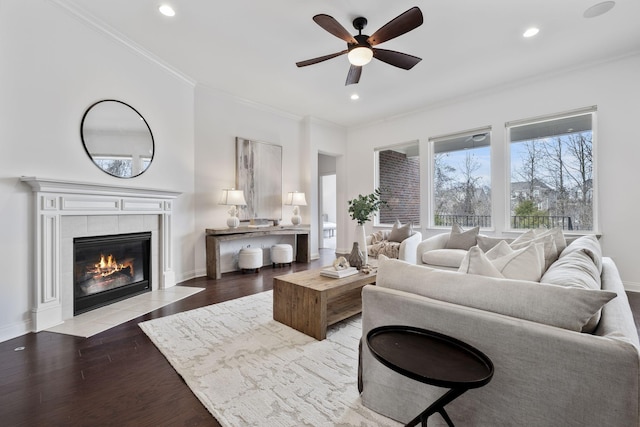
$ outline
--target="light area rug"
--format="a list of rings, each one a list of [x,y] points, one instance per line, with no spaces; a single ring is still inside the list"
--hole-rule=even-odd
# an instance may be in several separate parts
[[[141,323],[139,325],[163,354],[202,403],[223,426],[397,426],[402,425],[362,406],[357,387],[358,344],[361,336],[361,321],[358,315],[330,327],[325,340],[319,341],[272,319],[272,290],[250,296]]]

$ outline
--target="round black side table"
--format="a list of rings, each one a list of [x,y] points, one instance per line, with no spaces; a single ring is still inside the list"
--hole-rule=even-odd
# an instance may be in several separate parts
[[[447,392],[405,426],[416,426],[421,422],[422,426],[427,426],[427,418],[435,413],[440,413],[449,426],[455,427],[444,408],[448,404],[468,390],[481,387],[489,383],[494,373],[493,363],[486,355],[473,347],[459,340],[436,332],[414,327],[393,325],[378,327],[370,330],[367,335],[367,345],[376,359],[389,368],[398,373],[414,380],[439,387],[450,388]]]

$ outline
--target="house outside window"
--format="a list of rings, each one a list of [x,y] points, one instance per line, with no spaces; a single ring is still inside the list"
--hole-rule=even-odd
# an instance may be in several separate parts
[[[508,199],[508,204],[510,211],[509,229],[525,229],[543,227],[550,228],[559,226],[566,230],[595,231],[594,174],[594,138],[595,106],[581,110],[542,118],[506,123],[510,154],[510,193]]]
[[[390,225],[399,220],[402,224],[413,223],[414,227],[419,226],[420,220],[420,166],[418,141],[413,141],[409,143],[375,149],[376,179],[376,186],[382,190],[383,198],[388,202],[388,206],[381,209],[377,216],[376,225]]]
[[[487,127],[471,131],[438,137],[430,139],[432,154],[431,175],[432,189],[430,215],[432,225],[436,227],[449,227],[455,223],[467,227],[479,226],[483,228],[492,227],[491,176],[491,161],[490,157],[491,133],[491,128]]]

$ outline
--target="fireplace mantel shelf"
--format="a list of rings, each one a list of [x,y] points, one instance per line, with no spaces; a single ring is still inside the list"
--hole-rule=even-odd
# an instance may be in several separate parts
[[[31,186],[33,191],[40,192],[62,193],[73,194],[88,194],[97,195],[120,196],[164,198],[168,198],[172,199],[178,197],[181,193],[179,192],[156,189],[140,188],[102,184],[79,182],[50,179],[24,176],[19,179]]]

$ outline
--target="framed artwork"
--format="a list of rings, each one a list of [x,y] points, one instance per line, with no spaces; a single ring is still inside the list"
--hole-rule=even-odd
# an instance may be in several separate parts
[[[264,219],[275,219],[280,220],[282,216],[282,147],[274,144],[237,137],[236,142],[236,188],[244,191],[245,198],[247,205],[239,208],[239,220]]]

